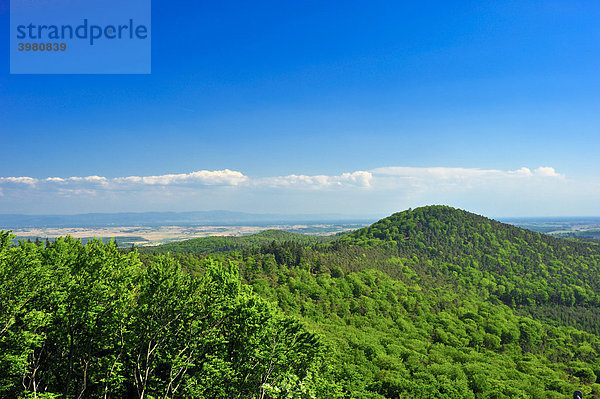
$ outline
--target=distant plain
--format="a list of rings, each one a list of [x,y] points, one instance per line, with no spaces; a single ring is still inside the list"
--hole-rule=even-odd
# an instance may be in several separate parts
[[[238,225],[216,226],[135,226],[86,228],[82,227],[74,227],[22,228],[13,230],[13,234],[17,234],[17,240],[21,239],[33,241],[37,238],[43,240],[68,235],[81,239],[84,243],[93,237],[100,238],[105,242],[114,238],[120,246],[150,246],[196,238],[212,236],[240,236],[254,234],[266,230],[273,229],[305,234],[320,235],[328,235],[357,229],[368,225],[359,223],[351,223],[349,224],[285,224],[263,225]]]

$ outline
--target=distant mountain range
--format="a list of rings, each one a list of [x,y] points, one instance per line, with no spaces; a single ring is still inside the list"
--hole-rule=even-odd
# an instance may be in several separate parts
[[[93,227],[126,226],[205,225],[259,225],[285,223],[302,223],[307,224],[340,222],[349,223],[359,223],[372,222],[380,218],[375,216],[371,217],[361,217],[339,214],[258,214],[229,211],[217,210],[215,211],[178,212],[159,212],[97,213],[66,215],[35,215],[13,214],[0,214],[0,229],[9,229],[35,227]]]

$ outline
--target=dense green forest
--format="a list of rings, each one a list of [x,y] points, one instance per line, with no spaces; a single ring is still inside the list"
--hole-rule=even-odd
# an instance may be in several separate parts
[[[170,254],[144,253],[94,241],[84,245],[69,237],[44,245],[23,242],[15,247],[6,231],[0,237],[0,386],[0,397],[141,398],[568,398],[578,388],[588,397],[600,398],[600,347],[598,306],[600,302],[600,246],[554,238],[441,205],[399,212],[368,227],[325,243],[288,239],[264,241],[232,248],[206,241],[196,250],[173,250]]]
[[[241,284],[235,263],[207,259],[196,263],[194,270],[185,270],[172,258],[159,256],[144,265],[136,252],[122,253],[113,243],[89,242],[85,246],[71,238],[59,239],[47,246],[25,243],[17,247],[10,247],[10,234],[2,232],[0,239],[0,397],[77,398],[156,398],[160,397],[207,398],[237,398],[268,397],[269,392],[284,386],[291,392],[302,392],[305,380],[316,386],[323,348],[316,336],[299,323],[253,293],[250,287]],[[328,386],[326,382],[319,385],[323,391]]]
[[[245,236],[220,236],[196,238],[157,246],[139,247],[138,250],[144,253],[166,253],[177,254],[181,253],[194,254],[203,254],[233,251],[240,251],[249,248],[253,248],[274,242],[278,243],[291,241],[303,244],[312,244],[328,242],[338,237],[340,235],[328,236],[305,235],[279,230],[266,230],[259,233]]]
[[[433,206],[398,213],[340,239],[338,243],[348,243],[365,247],[382,247],[390,249],[393,254],[404,258],[415,257],[420,259],[420,263],[431,264],[422,271],[430,275],[449,277],[454,283],[488,293],[513,308],[525,309],[535,314],[541,308],[546,315],[549,308],[553,309],[552,318],[573,324],[595,333],[600,334],[600,250],[597,245],[580,241],[560,239],[501,223],[470,213],[443,206]],[[587,311],[571,312],[574,307]]]

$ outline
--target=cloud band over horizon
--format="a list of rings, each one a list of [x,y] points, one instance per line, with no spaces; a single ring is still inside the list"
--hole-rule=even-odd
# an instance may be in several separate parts
[[[511,209],[500,201],[518,200],[528,204],[546,198],[546,206],[554,200],[551,212],[557,213],[561,201],[565,201],[565,191],[583,193],[590,198],[600,199],[600,186],[596,183],[571,180],[548,165],[532,169],[525,167],[509,170],[450,167],[422,167],[388,166],[342,173],[335,175],[313,175],[293,174],[282,176],[250,177],[239,171],[227,169],[219,170],[201,170],[188,173],[141,176],[106,177],[98,175],[36,178],[27,176],[13,177],[0,177],[0,212],[33,212],[32,205],[48,206],[52,203],[63,207],[70,203],[79,211],[95,212],[110,205],[118,210],[131,209],[131,202],[135,202],[136,210],[153,210],[157,208],[175,210],[206,209],[224,206],[239,210],[254,206],[258,209],[271,209],[278,206],[278,211],[301,212],[315,212],[320,203],[323,212],[344,210],[352,213],[365,206],[370,206],[363,213],[385,212],[397,202],[409,206],[424,202],[443,203],[466,203],[481,208],[494,204],[494,208]],[[287,203],[290,209],[280,209]]]

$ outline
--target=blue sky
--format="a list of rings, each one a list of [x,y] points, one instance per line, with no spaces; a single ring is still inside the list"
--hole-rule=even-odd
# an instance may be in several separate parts
[[[559,1],[281,2],[182,2],[152,1],[152,73],[148,75],[9,75],[9,60],[4,58],[0,82],[0,213],[60,213],[226,209],[256,212],[382,214],[430,203],[445,203],[492,216],[600,215],[600,4],[596,1]],[[0,30],[0,51],[8,55],[8,29]],[[2,26],[9,26],[9,6],[2,0],[0,8]]]

